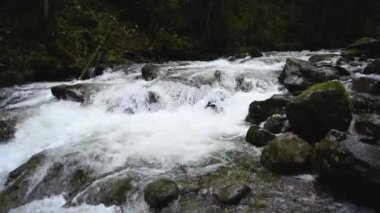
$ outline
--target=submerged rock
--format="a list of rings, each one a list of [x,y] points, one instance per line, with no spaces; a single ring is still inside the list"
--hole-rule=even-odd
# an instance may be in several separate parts
[[[98,91],[100,86],[97,84],[76,84],[74,85],[61,85],[52,87],[51,90],[52,93],[57,99],[62,100],[67,100],[77,102],[81,102],[81,103],[89,99],[91,94],[97,91]]]
[[[281,133],[282,132],[286,130],[286,127],[287,119],[285,115],[273,115],[265,121],[264,125],[264,129],[265,129],[275,134]]]
[[[4,142],[8,141],[14,137],[15,131],[16,121],[13,119],[6,119],[4,120],[0,120],[0,144]]]
[[[363,76],[355,78],[352,81],[352,90],[358,92],[363,93],[367,93],[376,95],[380,94],[380,75],[379,77],[369,76]]]
[[[328,133],[330,129],[337,129],[342,131],[346,131],[350,124],[352,117],[352,104],[349,96],[345,88],[341,82],[337,81],[331,81],[325,83],[314,85],[292,100],[288,105],[286,109],[286,113],[293,131],[300,136],[310,142],[316,142],[322,139]]]
[[[285,111],[285,107],[289,102],[291,98],[291,97],[283,95],[275,95],[270,98],[266,100],[262,101],[255,101],[250,104],[248,116],[246,117],[246,121],[251,123],[254,124],[259,124],[274,114],[283,114]]]
[[[250,47],[249,54],[252,58],[254,58],[265,56],[261,53],[261,51],[255,47],[252,47],[251,49]]]
[[[309,58],[309,62],[314,63],[318,63],[318,62],[331,60],[333,58],[338,56],[338,54],[320,54],[318,55],[314,55]]]
[[[357,201],[372,205],[378,205],[378,201],[377,199],[380,195],[380,149],[370,145],[356,141],[351,135],[333,130],[321,141],[314,145],[315,147],[312,158],[312,163],[313,167],[319,174],[319,181],[328,185],[334,190],[334,192]]]
[[[376,60],[371,63],[365,68],[364,69],[362,73],[365,74],[376,74],[380,75],[380,59],[378,59]]]
[[[304,171],[309,168],[312,148],[307,142],[301,139],[297,136],[291,133],[287,133],[277,137],[277,138],[273,140],[263,149],[260,160],[263,166],[276,173],[285,174],[292,173],[296,173]]]
[[[355,112],[366,113],[380,113],[380,97],[364,93],[351,93],[351,97],[350,95],[353,104],[353,108]]]
[[[256,147],[261,147],[266,145],[272,140],[276,137],[274,134],[266,130],[261,128],[260,126],[255,125],[250,127],[246,135],[246,141],[253,145],[258,146]]]
[[[241,184],[229,184],[225,186],[221,187],[217,189],[216,190],[215,194],[214,194],[216,199],[222,203],[227,204],[238,204],[242,198],[244,198],[250,191],[251,190],[249,186],[245,184],[239,183]]]
[[[354,124],[355,130],[360,134],[368,136],[372,138],[373,138],[374,141],[380,141],[380,115],[374,114],[360,114],[358,120],[357,118]]]
[[[339,73],[337,69],[333,67],[320,67],[313,65],[306,61],[301,60],[292,58],[288,58],[285,66],[279,77],[279,82],[283,84],[289,92],[294,93],[305,90],[309,87],[314,84],[336,79],[339,77]]]
[[[159,73],[159,67],[153,64],[150,63],[143,66],[141,71],[142,73],[142,77],[143,77],[145,81],[149,81],[153,80],[158,77]]]
[[[161,209],[165,207],[171,202],[175,200],[179,197],[180,192],[178,187],[176,183],[170,180],[166,179],[161,179],[148,184],[144,191],[144,196],[145,200],[150,207],[156,209]]]

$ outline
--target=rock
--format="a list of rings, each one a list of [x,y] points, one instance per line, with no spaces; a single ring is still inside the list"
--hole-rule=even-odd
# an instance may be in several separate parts
[[[142,73],[142,77],[143,77],[145,81],[149,81],[153,80],[158,77],[159,73],[159,67],[153,64],[149,63],[143,66],[141,71]]]
[[[358,92],[363,93],[367,93],[376,95],[380,94],[380,75],[379,77],[371,76],[361,76],[352,79],[352,90]]]
[[[261,164],[270,170],[276,173],[285,174],[302,172],[309,168],[312,148],[307,142],[301,139],[297,136],[291,133],[287,133],[277,137],[277,138],[273,140],[266,146],[264,148],[261,155]]]
[[[356,131],[360,134],[368,136],[372,138],[377,141],[379,141],[380,139],[380,115],[374,114],[360,114],[358,119],[355,120],[354,126]]]
[[[275,134],[281,133],[284,129],[285,128],[287,119],[285,115],[272,115],[264,124],[264,129],[265,129]]]
[[[256,47],[252,47],[251,49],[250,47],[249,54],[252,58],[254,58],[260,57],[264,56]]]
[[[83,77],[83,79],[89,79],[94,78],[103,74],[108,67],[104,65],[98,65],[89,69],[88,70]]]
[[[352,104],[349,96],[345,88],[341,82],[337,81],[332,81],[315,85],[306,90],[300,95],[293,99],[288,105],[286,109],[286,113],[292,130],[301,137],[311,143],[319,141],[328,133],[330,129],[337,129],[342,131],[346,131],[350,124],[352,117]]]
[[[255,125],[250,127],[246,135],[246,141],[255,146],[260,147],[267,145],[270,141],[274,139],[276,136],[270,132],[266,130],[261,128],[260,126]]]
[[[61,85],[52,87],[51,90],[52,93],[57,99],[62,100],[67,100],[77,102],[83,102],[90,99],[90,95],[95,92],[99,90],[99,84],[76,84],[74,85]]]
[[[161,179],[148,184],[144,191],[144,198],[148,205],[152,208],[157,209],[161,209],[165,207],[171,202],[175,200],[179,197],[179,189],[176,183],[170,180],[165,179]]]
[[[380,41],[372,38],[368,38],[364,37],[366,38],[361,38],[356,41],[343,50],[342,51],[342,56],[347,57],[362,57],[363,55],[367,57],[372,58],[380,57]]]
[[[374,198],[380,197],[380,149],[374,146],[369,145],[355,140],[353,136],[334,130],[332,130],[324,139],[316,144],[312,156],[312,163],[313,167],[319,174],[319,180],[323,183],[328,185],[332,188],[334,192],[354,200],[368,204],[378,205],[378,200]]]
[[[285,66],[279,77],[279,82],[283,84],[289,92],[293,93],[304,90],[314,84],[324,82],[338,78],[339,74],[338,70],[333,67],[320,67],[313,65],[306,61],[301,60],[292,58],[288,58]]]
[[[224,80],[226,74],[222,71],[220,70],[216,70],[214,74],[214,77],[216,81],[221,82]]]
[[[350,76],[351,74],[347,69],[341,66],[336,66],[334,67],[338,70],[339,76]]]
[[[309,58],[309,62],[312,63],[317,63],[323,61],[328,61],[332,59],[333,58],[338,56],[338,54],[322,54],[318,55],[314,55]]]
[[[74,198],[74,200],[69,204],[71,205],[75,204],[76,205],[84,203],[95,205],[104,204],[105,206],[118,205],[122,205],[127,199],[127,194],[129,190],[131,190],[132,186],[128,178],[119,178],[105,177],[104,179],[96,181],[96,184],[89,186],[84,192],[79,194],[79,197]]]
[[[7,119],[3,120],[0,120],[0,143],[6,142],[8,141],[14,137],[16,122],[14,119]]]
[[[374,113],[380,113],[380,97],[364,93],[351,93],[351,97],[350,95],[353,104],[353,108],[355,112]]]
[[[251,123],[254,124],[259,124],[274,114],[283,114],[285,111],[285,107],[289,102],[291,98],[290,96],[280,95],[275,95],[270,98],[266,100],[262,101],[255,101],[250,104],[248,116],[246,117],[246,121]]]
[[[236,89],[235,87],[236,91],[250,92],[248,91],[252,90],[253,86],[251,82],[245,80],[247,79],[243,76],[238,76],[240,77],[237,77],[235,81],[236,81]]]
[[[216,199],[220,202],[226,204],[238,204],[242,198],[244,198],[250,191],[251,190],[249,186],[245,184],[240,184],[229,184],[218,189],[216,189],[215,196]]]
[[[348,64],[349,63],[349,59],[345,57],[339,57],[336,63],[336,65],[340,66],[343,65]]]
[[[373,63],[368,64],[366,68],[365,67],[362,73],[365,74],[376,74],[380,75],[380,59],[378,59],[372,62]]]

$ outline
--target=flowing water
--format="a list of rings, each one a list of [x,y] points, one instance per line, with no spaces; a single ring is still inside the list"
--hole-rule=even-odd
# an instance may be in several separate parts
[[[0,102],[0,116],[10,115],[17,117],[16,133],[14,139],[0,146],[0,181],[3,186],[8,173],[25,162],[33,155],[45,150],[49,154],[51,162],[78,162],[93,169],[99,176],[111,174],[123,171],[136,177],[138,185],[160,176],[176,178],[177,168],[192,168],[192,173],[206,173],[228,161],[227,153],[239,150],[244,150],[253,156],[259,156],[260,150],[252,147],[247,147],[243,139],[249,126],[244,121],[250,103],[255,100],[263,100],[282,91],[276,79],[289,56],[307,60],[311,53],[305,52],[279,52],[267,53],[265,57],[253,59],[248,58],[231,61],[224,59],[206,62],[195,61],[189,62],[172,62],[159,65],[162,75],[154,81],[146,82],[140,78],[142,64],[120,67],[91,80],[53,83],[36,83],[3,89],[0,93],[4,97]],[[12,212],[122,212],[120,208],[114,206],[92,205],[83,204],[68,208],[62,207],[66,201],[62,195],[53,195],[43,199],[36,200],[12,210]],[[51,87],[62,83],[71,84],[81,83],[96,84],[99,88],[84,104],[68,101],[60,101],[54,98],[50,91]],[[126,212],[147,212],[148,208],[140,195],[135,195],[130,203],[122,209]],[[34,185],[39,181],[42,177],[33,177]],[[301,180],[308,182],[312,176],[305,176]],[[205,107],[211,103],[214,107]]]

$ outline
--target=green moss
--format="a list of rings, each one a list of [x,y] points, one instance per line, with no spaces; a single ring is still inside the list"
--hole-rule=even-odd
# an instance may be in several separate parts
[[[85,184],[90,182],[93,178],[93,171],[87,168],[80,168],[82,169],[77,169],[73,174],[70,180],[70,190],[69,194],[72,195],[73,195],[78,192],[81,188],[85,186]]]

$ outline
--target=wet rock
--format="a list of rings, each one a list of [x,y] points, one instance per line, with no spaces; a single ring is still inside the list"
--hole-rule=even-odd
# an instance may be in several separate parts
[[[376,114],[360,114],[358,118],[355,121],[354,126],[356,131],[360,134],[368,136],[374,139],[374,141],[376,141],[380,140],[380,116]]]
[[[148,97],[147,102],[151,104],[158,103],[160,99],[160,98],[156,93],[149,91],[148,93]]]
[[[250,47],[249,54],[252,58],[262,57],[263,55],[256,47],[252,47],[251,49]]]
[[[273,115],[265,121],[264,125],[264,129],[265,129],[275,134],[277,134],[282,132],[285,130],[287,119],[285,115]]]
[[[0,144],[4,142],[8,141],[14,137],[16,122],[16,120],[12,119],[3,119],[5,120],[0,120]]]
[[[89,99],[91,94],[99,90],[100,85],[96,84],[77,84],[73,85],[61,85],[52,87],[51,90],[52,93],[57,99],[62,100],[67,100],[77,102],[81,102],[81,103]]]
[[[359,77],[352,79],[352,90],[357,92],[364,93],[368,93],[376,95],[380,94],[380,75],[379,77],[371,76],[363,76]]]
[[[353,104],[353,108],[355,112],[374,113],[380,113],[380,97],[364,93],[351,93],[351,95],[350,96]]]
[[[294,93],[298,91],[302,91],[314,84],[323,82],[335,79],[338,79],[339,73],[337,69],[333,67],[320,67],[313,65],[306,61],[301,60],[292,58],[288,58],[285,66],[279,77],[279,82],[283,84],[289,92]]]
[[[256,147],[261,147],[266,145],[272,140],[276,137],[274,134],[266,130],[261,128],[260,126],[255,125],[250,127],[246,135],[246,141],[253,145],[258,146]]]
[[[247,81],[245,77],[244,76],[240,76],[235,80],[236,82],[236,91],[250,92],[248,91],[252,90],[253,86],[251,82]]]
[[[285,111],[285,107],[289,102],[292,98],[290,96],[280,95],[275,95],[270,98],[266,100],[262,101],[255,101],[250,104],[248,116],[246,117],[246,121],[249,122],[253,124],[259,124],[274,114],[283,114]]]
[[[98,65],[89,69],[88,70],[83,77],[83,79],[89,79],[94,78],[103,74],[108,67],[105,65]]]
[[[238,204],[242,198],[244,198],[250,191],[251,190],[249,186],[245,184],[239,183],[241,184],[230,184],[217,189],[216,190],[215,194],[214,194],[216,199],[220,202],[226,204]]]
[[[225,73],[224,72],[220,70],[216,70],[214,74],[214,77],[216,81],[221,82],[222,82],[225,77]]]
[[[149,81],[153,80],[158,77],[159,73],[159,67],[153,64],[150,63],[143,66],[141,71],[142,73],[142,77],[145,79],[143,80]]]
[[[339,76],[350,76],[351,74],[347,69],[341,66],[336,66],[334,67],[338,70]]]
[[[364,37],[359,39],[352,44],[351,44],[346,48],[342,51],[342,56],[347,57],[362,57],[363,55],[367,57],[372,58],[380,57],[380,41],[377,40],[372,38],[368,38]]]
[[[341,66],[341,65],[345,65],[349,63],[349,59],[346,57],[339,57],[336,63],[336,65]]]
[[[365,68],[364,69],[362,73],[365,74],[376,74],[380,75],[380,59],[378,59],[376,60],[371,63]]]
[[[310,160],[312,148],[307,142],[301,139],[297,136],[291,133],[287,133],[277,137],[277,138],[273,140],[263,149],[260,160],[262,165],[272,171],[276,173],[285,174],[302,172],[309,168],[310,164]]]
[[[176,183],[170,180],[165,179],[161,179],[148,184],[144,191],[144,198],[148,205],[152,208],[157,209],[161,209],[165,207],[171,202],[175,200],[179,197],[180,192],[178,187]]]
[[[319,55],[314,55],[309,58],[309,62],[312,63],[317,63],[323,61],[328,61],[333,60],[331,59],[335,57],[339,55],[337,54],[321,54]]]
[[[377,199],[380,195],[380,149],[374,146],[364,143],[356,141],[353,136],[332,130],[324,139],[316,144],[313,152],[312,161],[313,168],[319,173],[319,179],[321,183],[326,184],[332,188],[335,193],[357,201],[372,205],[378,205]]]
[[[346,131],[350,124],[352,117],[352,104],[349,96],[345,88],[341,82],[337,81],[331,81],[324,83],[315,85],[306,90],[300,95],[293,99],[288,105],[286,109],[286,113],[293,131],[301,137],[310,142],[316,142],[322,139],[328,133],[330,129],[337,129],[342,131]]]
[[[128,178],[109,178],[107,177],[102,180],[97,180],[95,184],[85,189],[83,193],[79,194],[79,197],[74,198],[70,205],[76,205],[84,203],[95,205],[104,204],[105,206],[118,205],[122,205],[126,201],[127,197],[127,193],[131,190],[132,186]]]

